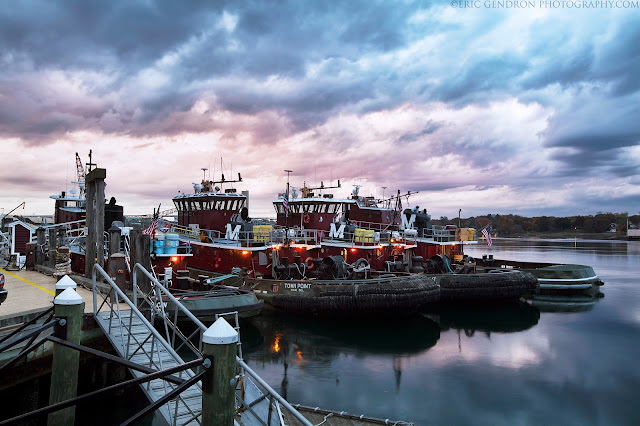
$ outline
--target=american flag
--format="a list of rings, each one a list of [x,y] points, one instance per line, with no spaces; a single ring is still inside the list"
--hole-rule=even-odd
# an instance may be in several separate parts
[[[492,245],[492,241],[491,236],[490,234],[492,229],[490,225],[488,225],[481,231],[487,242],[487,245],[490,246]]]
[[[289,212],[288,201],[288,192],[289,191],[285,192],[283,200],[283,205],[285,216],[286,217],[288,217]]]
[[[151,224],[147,229],[143,230],[143,234],[153,235],[155,232],[158,226],[158,217],[156,217]]]

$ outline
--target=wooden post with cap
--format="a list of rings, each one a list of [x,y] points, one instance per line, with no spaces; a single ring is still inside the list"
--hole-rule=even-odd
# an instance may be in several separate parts
[[[76,290],[77,286],[76,282],[67,275],[65,275],[56,283],[55,288],[55,296],[59,296],[62,292],[68,288],[73,288],[71,289]]]
[[[106,170],[101,168],[95,168],[88,173],[85,178],[86,186],[86,220],[87,230],[85,260],[85,277],[91,277],[93,265],[97,263],[104,268],[104,220],[105,206],[104,191],[106,174]]]
[[[202,425],[229,426],[234,425],[235,409],[235,392],[236,360],[238,333],[224,318],[220,317],[211,327],[203,333],[203,346],[204,357],[212,362],[211,366],[203,377],[202,384]]]
[[[79,351],[54,343],[53,352],[52,369],[49,399],[49,405],[68,400],[77,396],[77,390],[79,363]],[[68,287],[54,298],[54,307],[55,315],[60,321],[56,326],[54,333],[55,336],[76,344],[80,343],[80,332],[82,323],[83,303],[82,297],[72,288]],[[48,414],[48,425],[73,425],[75,421],[75,405]]]

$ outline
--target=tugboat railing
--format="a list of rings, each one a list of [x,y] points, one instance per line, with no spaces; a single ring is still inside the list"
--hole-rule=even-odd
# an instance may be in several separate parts
[[[86,219],[81,219],[81,220],[66,222],[47,225],[43,226],[43,228],[48,229],[52,228],[54,229],[59,228],[63,228],[68,230],[72,228],[76,228],[76,229],[80,228],[84,229],[86,224]],[[78,226],[73,226],[71,225],[76,225]]]
[[[196,240],[204,243],[217,244],[233,247],[266,247],[278,244],[289,244],[320,245],[324,242],[331,243],[340,243],[355,246],[369,246],[395,244],[415,245],[418,238],[440,243],[455,242],[459,238],[455,230],[446,228],[446,226],[436,225],[419,229],[413,226],[403,229],[399,227],[389,228],[388,224],[360,221],[355,224],[355,230],[347,228],[339,237],[332,235],[330,231],[295,226],[286,228],[278,225],[269,226],[267,231],[263,229],[233,232],[232,233],[203,229],[194,229],[175,225],[171,230],[184,237],[187,242]],[[467,237],[464,241],[474,241],[476,235]],[[373,232],[373,234],[362,234],[361,231]]]

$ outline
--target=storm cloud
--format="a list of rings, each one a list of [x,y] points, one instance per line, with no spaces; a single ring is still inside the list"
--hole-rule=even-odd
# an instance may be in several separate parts
[[[637,184],[640,167],[640,11],[636,9],[453,9],[448,2],[341,2],[255,1],[251,2],[89,1],[51,2],[34,0],[0,6],[0,139],[8,155],[30,157],[30,161],[15,160],[0,171],[2,203],[12,203],[27,180],[16,182],[20,163],[30,174],[46,171],[57,176],[39,185],[47,195],[58,191],[67,176],[74,152],[93,150],[109,173],[109,189],[138,204],[127,211],[147,210],[162,198],[167,203],[177,190],[186,191],[201,175],[200,168],[219,163],[220,157],[249,178],[259,215],[271,212],[270,202],[283,186],[283,168],[292,169],[298,181],[334,180],[363,185],[370,194],[380,196],[383,187],[419,191],[413,201],[445,216],[460,206],[475,214],[497,212],[589,214],[604,208],[584,198],[570,205],[564,201],[574,191],[617,185],[620,189],[609,197],[605,210],[621,211],[640,195]],[[148,178],[160,164],[170,177]],[[136,185],[129,185],[129,168],[137,170]]]

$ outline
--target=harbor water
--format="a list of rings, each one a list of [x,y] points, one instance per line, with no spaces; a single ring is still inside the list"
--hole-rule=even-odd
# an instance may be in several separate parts
[[[502,306],[469,306],[452,309],[429,310],[413,319],[380,318],[363,321],[304,318],[264,313],[252,319],[242,330],[244,351],[248,364],[291,402],[387,419],[408,421],[418,425],[472,424],[477,425],[640,425],[640,407],[637,403],[637,393],[640,389],[640,278],[640,242],[567,240],[514,240],[496,239],[490,248],[483,242],[465,251],[474,258],[490,253],[497,259],[583,264],[591,266],[606,284],[601,289],[604,297],[556,298],[538,307],[525,304]]]
[[[591,266],[605,283],[601,290],[604,297],[557,298],[538,306],[523,303],[495,306],[480,304],[426,310],[419,315],[409,318],[330,319],[276,314],[265,311],[259,315],[241,322],[241,335],[245,361],[277,391],[293,403],[385,419],[406,421],[418,425],[640,425],[640,408],[636,401],[640,383],[640,276],[640,242],[565,240],[514,240],[496,239],[491,247],[482,242],[465,250],[467,254],[477,258],[490,253],[497,259],[583,264]],[[140,388],[132,388],[80,406],[76,424],[119,424],[149,404]],[[47,405],[49,381],[46,375],[0,390],[0,398],[6,406],[0,420]],[[81,365],[80,394],[129,378],[124,368],[95,359]],[[140,424],[161,425],[166,423],[156,414]],[[45,424],[43,418],[27,424]]]

